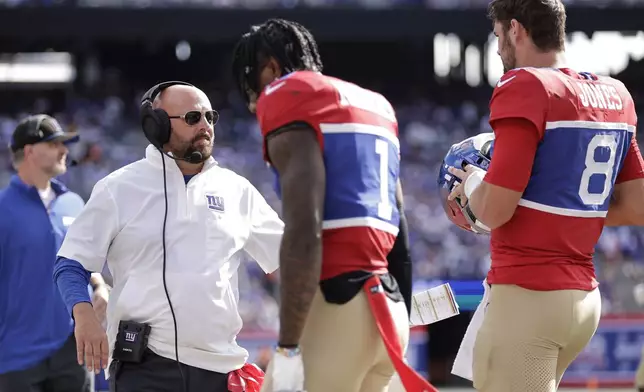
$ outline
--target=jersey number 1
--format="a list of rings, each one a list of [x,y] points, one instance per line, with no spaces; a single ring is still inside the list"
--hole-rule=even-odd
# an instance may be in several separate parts
[[[338,80],[333,80],[332,83],[338,92],[340,99],[340,104],[344,106],[350,106],[362,109],[374,113],[391,121],[396,123],[396,118],[391,104],[381,95],[346,82]],[[389,201],[389,143],[381,139],[376,139],[375,144],[375,152],[379,159],[379,188],[380,200],[377,206],[377,214],[379,218],[388,221],[392,220],[393,207]]]
[[[380,139],[376,139],[375,144],[375,151],[379,159],[379,182],[380,200],[377,209],[377,214],[381,219],[389,221],[392,217],[393,208],[389,201],[389,186],[388,182],[389,178],[389,144],[384,140]]]
[[[594,136],[589,143],[586,153],[585,164],[585,168],[582,173],[578,194],[583,203],[587,205],[603,205],[611,192],[612,186],[611,182],[613,178],[617,147],[617,143],[614,135],[603,135],[599,134]],[[604,176],[604,184],[602,193],[591,193],[589,189],[590,179],[592,175],[599,175]],[[595,159],[595,151],[601,147],[607,147],[609,150],[609,159],[605,162],[597,162]]]

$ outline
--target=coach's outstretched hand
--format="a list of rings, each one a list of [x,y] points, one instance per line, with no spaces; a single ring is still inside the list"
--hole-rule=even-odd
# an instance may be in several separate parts
[[[77,360],[80,365],[86,364],[88,371],[93,371],[97,374],[100,373],[101,368],[105,369],[107,367],[108,355],[109,350],[106,333],[98,319],[93,307],[88,302],[83,302],[75,305],[73,309],[73,314],[75,322],[75,336],[77,348]]]

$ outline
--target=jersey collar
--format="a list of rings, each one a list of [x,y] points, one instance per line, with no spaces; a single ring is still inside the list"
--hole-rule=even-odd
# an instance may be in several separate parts
[[[11,186],[19,190],[31,192],[36,190],[35,186],[29,185],[23,182],[21,178],[17,174],[13,174],[11,178],[10,183]],[[51,179],[50,182],[53,192],[58,196],[69,191],[67,187],[61,182],[55,179]]]

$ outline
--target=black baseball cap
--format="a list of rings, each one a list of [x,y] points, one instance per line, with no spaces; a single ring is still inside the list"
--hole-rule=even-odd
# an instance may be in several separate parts
[[[57,121],[53,117],[43,114],[39,114],[30,116],[20,121],[14,130],[10,144],[10,148],[14,152],[24,148],[26,145],[52,141],[60,141],[64,143],[71,143],[79,141],[79,135],[75,132],[65,132]]]

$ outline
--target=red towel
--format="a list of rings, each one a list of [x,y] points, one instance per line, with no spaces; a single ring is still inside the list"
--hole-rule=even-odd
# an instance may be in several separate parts
[[[403,352],[393,319],[388,306],[386,296],[380,280],[378,276],[374,275],[365,283],[364,288],[379,331],[394,367],[400,376],[401,381],[407,392],[438,392],[438,390],[426,380],[412,369],[403,359]]]
[[[230,392],[259,392],[264,379],[264,373],[260,368],[253,364],[246,363],[243,367],[228,374],[228,388]]]

